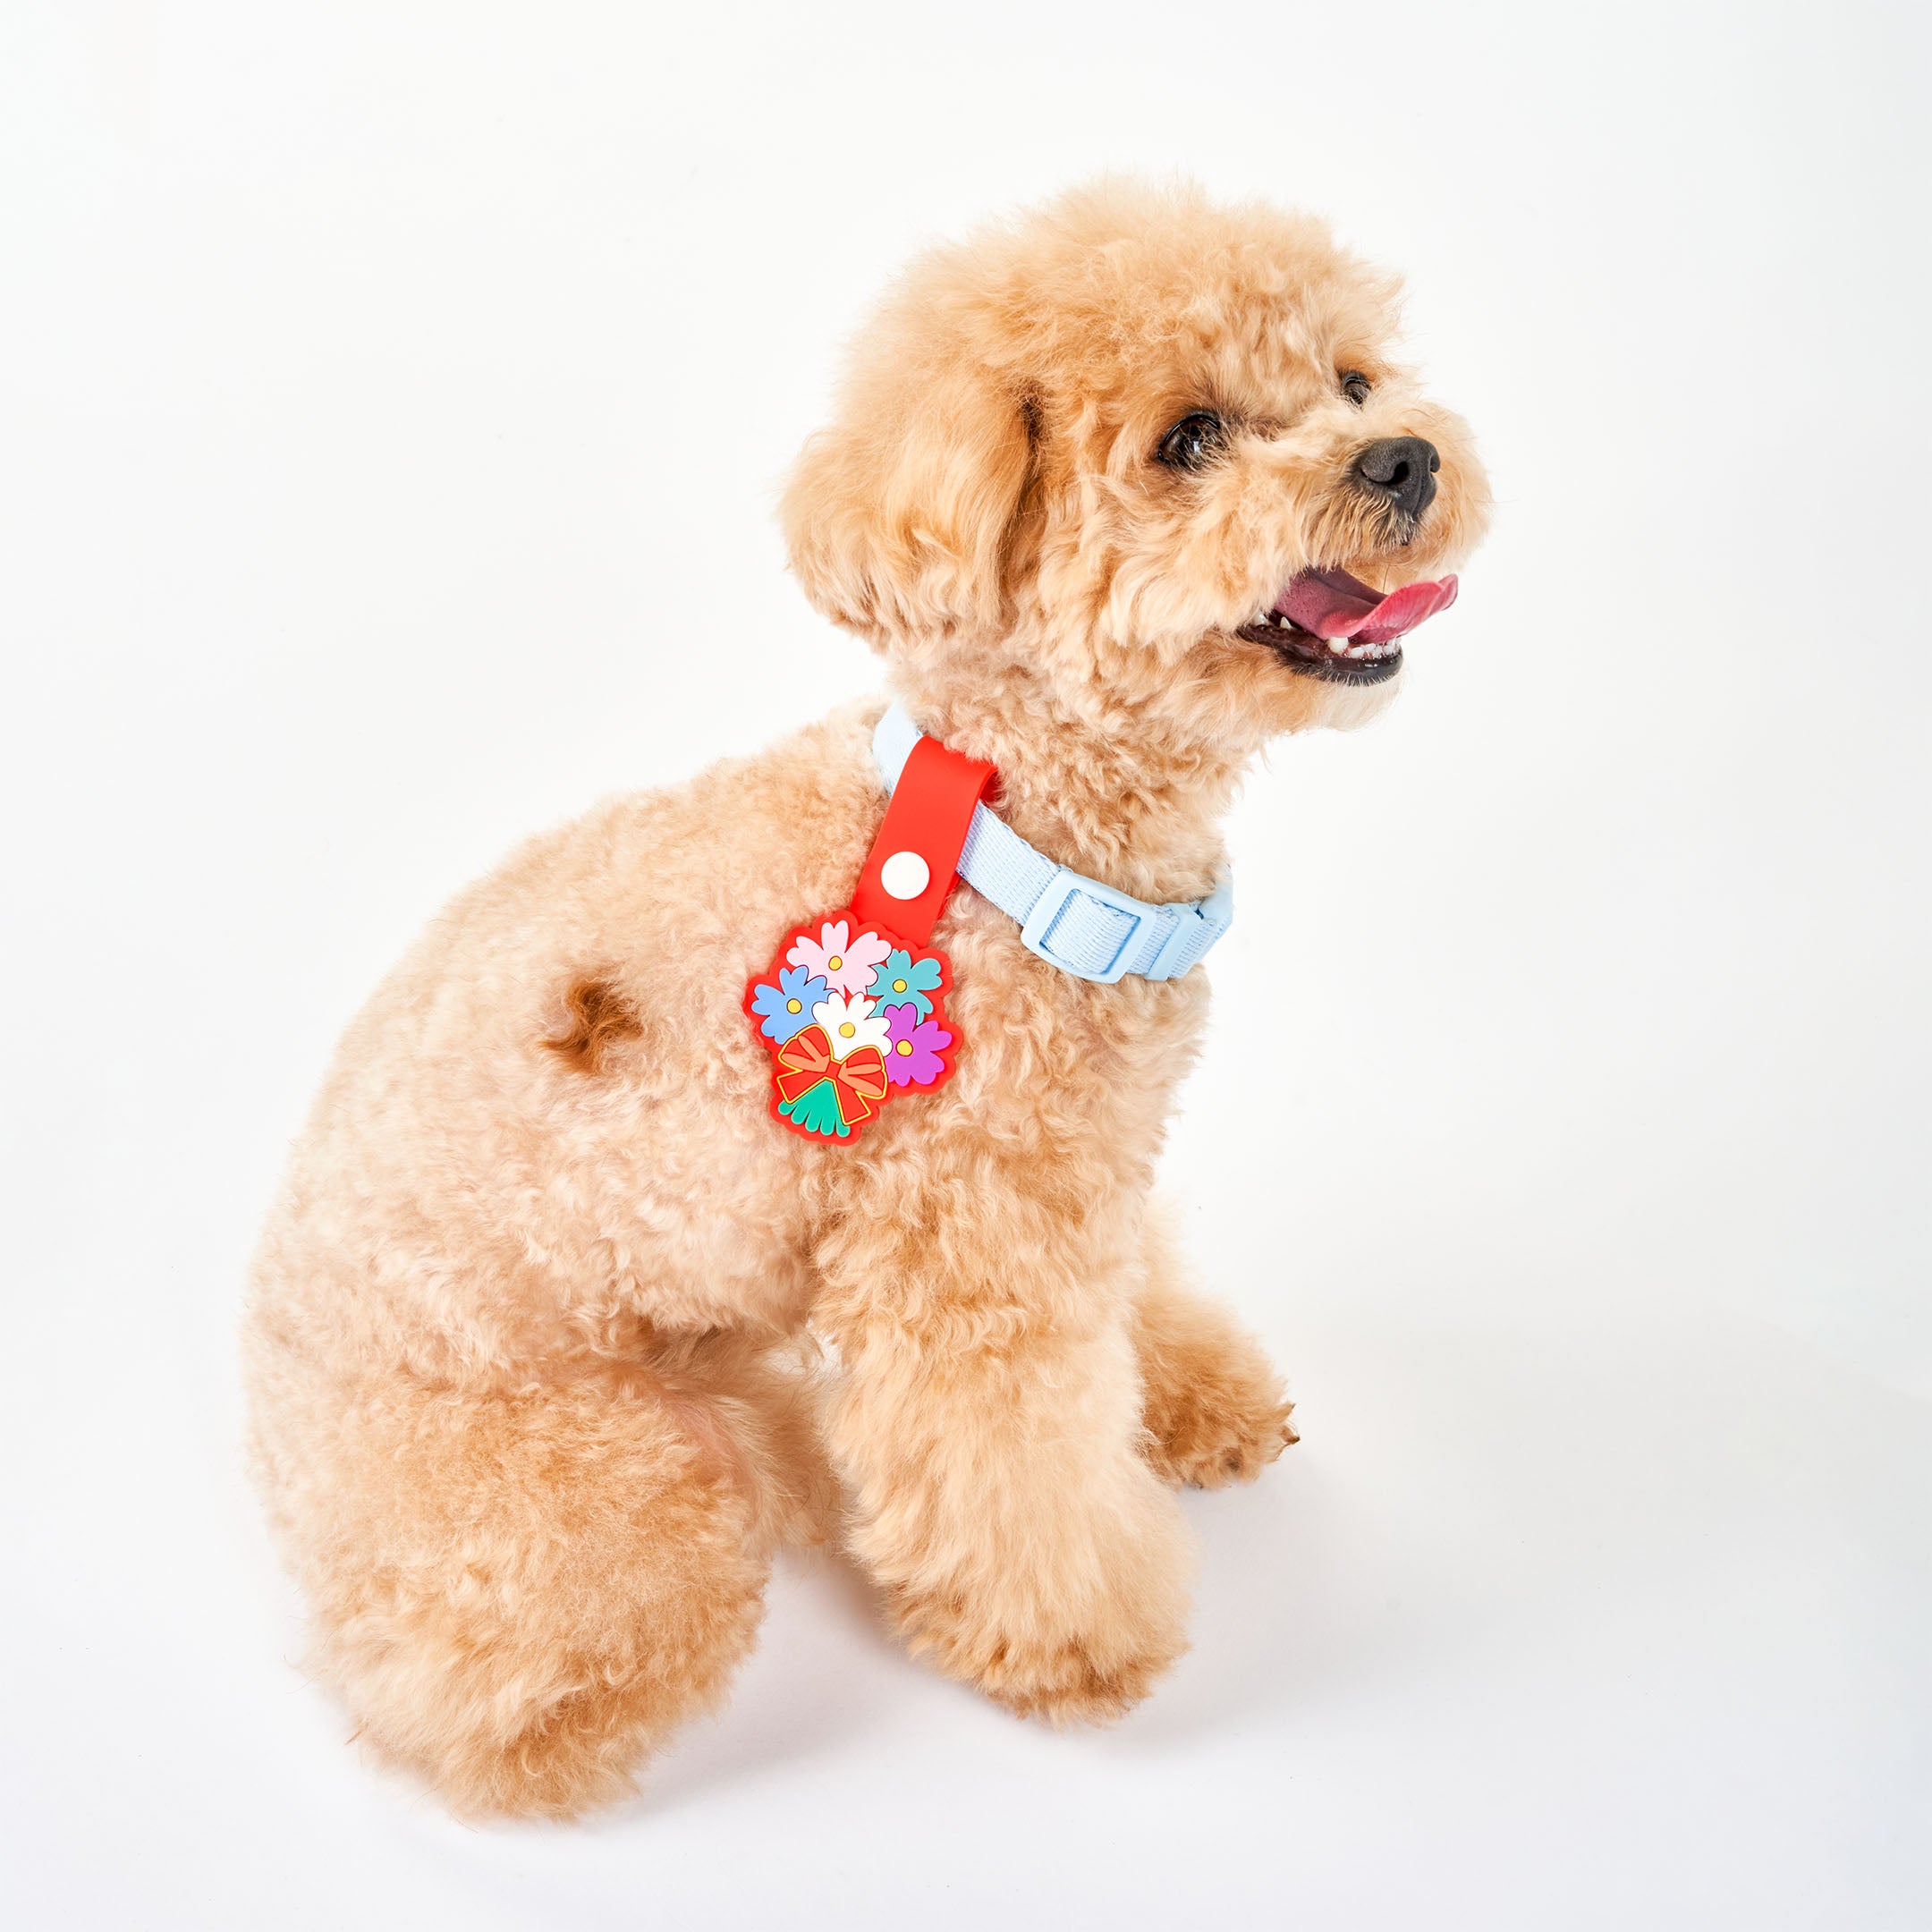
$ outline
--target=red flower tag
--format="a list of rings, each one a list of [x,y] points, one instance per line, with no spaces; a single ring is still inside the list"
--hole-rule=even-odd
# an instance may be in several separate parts
[[[956,1038],[943,1007],[951,976],[943,953],[904,946],[889,929],[863,924],[849,910],[791,933],[768,972],[750,986],[744,1006],[774,1058],[771,1112],[784,1125],[808,1137],[849,1139],[889,1100],[902,1093],[937,1087],[951,1073]]]
[[[849,1140],[890,1100],[908,1092],[936,1089],[951,1074],[957,1039],[943,1004],[952,979],[946,957],[926,943],[950,889],[972,812],[995,770],[922,737],[908,758],[849,908],[793,929],[782,943],[770,970],[749,986],[743,1006],[775,1062],[769,1109],[782,1125],[809,1138]]]

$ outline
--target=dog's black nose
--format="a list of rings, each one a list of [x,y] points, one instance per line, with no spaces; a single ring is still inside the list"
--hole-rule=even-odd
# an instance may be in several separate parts
[[[1435,446],[1424,438],[1411,436],[1378,440],[1364,448],[1355,463],[1358,479],[1371,490],[1385,497],[1406,520],[1413,522],[1428,508],[1436,491],[1436,473],[1440,468],[1440,456]]]

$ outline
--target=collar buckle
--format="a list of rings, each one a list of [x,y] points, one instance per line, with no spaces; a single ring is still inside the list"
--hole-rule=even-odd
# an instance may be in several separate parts
[[[1076,977],[1103,984],[1114,984],[1131,970],[1138,944],[1154,911],[1146,903],[1061,866],[1057,869],[1022,923],[1021,943],[1048,963]]]

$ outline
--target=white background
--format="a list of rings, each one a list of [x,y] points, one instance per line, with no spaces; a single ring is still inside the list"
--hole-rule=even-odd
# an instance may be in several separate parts
[[[779,1927],[1813,1928],[1871,1932],[1932,1923],[1926,988],[1928,985],[1925,13],[1908,4],[1457,4],[770,8],[9,4],[0,11],[0,648],[4,648],[5,1361],[0,1828],[11,1924],[36,1928]],[[791,453],[822,413],[837,340],[911,247],[1111,165],[1309,203],[1411,279],[1413,345],[1484,442],[1500,513],[1456,611],[1418,637],[1402,702],[1371,733],[1282,746],[1233,823],[1242,907],[1171,1163],[1203,1268],[1288,1365],[1306,1439],[1254,1489],[1187,1503],[1204,1547],[1193,1654],[1145,1709],[1110,1734],[1024,1727],[902,1659],[840,1568],[788,1567],[732,1705],[652,1768],[638,1803],[587,1827],[463,1829],[343,1742],[343,1718],[290,1668],[299,1627],[238,1472],[233,1316],[252,1233],[335,1033],[432,908],[516,840],[609,792],[684,775],[871,687],[872,660],[814,619],[784,574],[770,504]]]

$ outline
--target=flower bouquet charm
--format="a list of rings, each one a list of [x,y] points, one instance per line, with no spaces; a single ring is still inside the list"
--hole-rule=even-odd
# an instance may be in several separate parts
[[[927,942],[950,890],[974,809],[994,776],[994,767],[922,737],[908,756],[849,907],[815,919],[788,934],[769,970],[749,986],[743,1007],[772,1057],[770,1109],[778,1123],[806,1138],[849,1141],[894,1097],[938,1087],[950,1075],[959,1040],[943,1004],[951,982],[947,961]]]

